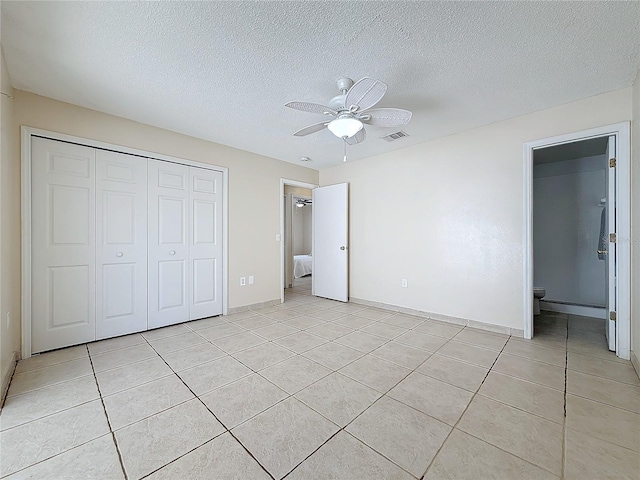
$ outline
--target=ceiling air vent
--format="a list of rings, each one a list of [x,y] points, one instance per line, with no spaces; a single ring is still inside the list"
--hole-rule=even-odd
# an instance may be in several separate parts
[[[382,139],[388,142],[391,142],[409,136],[406,132],[402,131],[398,131],[398,132],[393,133],[386,136],[382,137]]]

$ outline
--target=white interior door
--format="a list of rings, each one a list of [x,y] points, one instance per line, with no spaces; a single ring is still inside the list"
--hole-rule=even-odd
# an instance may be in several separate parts
[[[148,286],[148,327],[152,329],[189,320],[190,275],[189,270],[189,201],[189,167],[173,163],[149,159],[148,164]]]
[[[32,308],[32,353],[88,342],[95,338],[95,149],[78,145],[35,137],[32,141]]]
[[[96,338],[101,339],[146,330],[147,326],[147,158],[101,150],[97,150],[96,157]]]
[[[190,190],[189,194],[190,200],[190,249],[189,256],[191,264],[191,287],[190,320],[214,316],[222,314],[222,259],[223,255],[222,244],[222,172],[193,167],[189,167]]]
[[[312,210],[313,260],[312,290],[314,295],[326,298],[347,302],[348,298],[348,184],[344,183],[325,187],[316,188],[312,190],[313,211]]]
[[[606,295],[607,314],[606,323],[606,334],[609,350],[616,351],[617,342],[616,339],[616,321],[611,320],[611,314],[615,315],[617,294],[616,295],[617,281],[616,254],[616,243],[607,238],[607,254],[605,259]],[[612,234],[616,234],[616,167],[610,167],[610,159],[616,158],[616,151],[615,136],[609,136],[606,159],[607,163],[605,171],[606,179],[606,219],[607,228],[605,232],[608,238]]]

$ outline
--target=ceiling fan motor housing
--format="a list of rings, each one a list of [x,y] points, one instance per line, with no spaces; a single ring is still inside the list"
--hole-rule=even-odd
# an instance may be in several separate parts
[[[328,106],[333,109],[333,110],[338,111],[346,110],[345,103],[346,94],[342,94],[336,96],[331,99]]]

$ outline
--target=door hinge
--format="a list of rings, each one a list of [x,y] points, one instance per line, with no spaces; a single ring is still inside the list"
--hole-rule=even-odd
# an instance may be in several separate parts
[[[610,233],[609,236],[609,242],[614,243],[616,243],[616,233]]]
[[[615,311],[611,311],[609,316],[610,320],[614,321],[614,323],[617,319],[617,315]]]
[[[611,168],[615,168],[616,166],[616,158],[611,158],[609,161],[609,167]]]

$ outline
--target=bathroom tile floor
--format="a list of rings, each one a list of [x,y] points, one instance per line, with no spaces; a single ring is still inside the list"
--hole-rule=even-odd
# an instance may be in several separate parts
[[[565,479],[640,478],[640,382],[631,365],[606,350],[602,320],[548,313],[535,318],[536,337],[531,341],[353,304],[343,304],[310,296],[308,284],[287,290],[285,305],[207,319],[42,354],[19,363],[0,417],[0,478],[197,479],[484,479]]]

